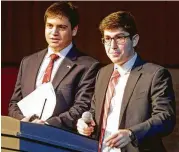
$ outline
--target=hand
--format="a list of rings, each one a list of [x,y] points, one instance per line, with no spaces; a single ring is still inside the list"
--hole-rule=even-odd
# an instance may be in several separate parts
[[[119,130],[115,133],[113,134],[105,140],[105,144],[110,147],[122,148],[124,147],[131,142],[131,140],[129,136],[130,136],[131,132],[130,130],[126,129],[121,129]]]
[[[92,133],[93,131],[94,133],[94,129],[95,123],[93,119],[89,125],[85,123],[83,119],[81,118],[82,119],[78,119],[77,125],[77,129],[79,133],[86,136],[90,136]]]
[[[46,124],[44,123],[46,122],[40,119],[36,119],[31,122],[33,123],[42,124]]]
[[[30,120],[31,116],[27,116],[28,117],[24,117],[22,120],[21,118],[21,121],[26,122],[30,122]]]

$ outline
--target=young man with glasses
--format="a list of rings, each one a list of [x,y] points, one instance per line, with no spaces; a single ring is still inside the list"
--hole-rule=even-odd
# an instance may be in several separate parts
[[[165,149],[162,143],[162,137],[171,133],[175,125],[175,98],[173,89],[171,76],[167,69],[155,64],[146,62],[141,59],[139,55],[135,52],[135,48],[138,44],[139,38],[134,18],[129,12],[119,11],[109,15],[103,19],[99,27],[103,37],[102,39],[107,55],[113,63],[101,69],[98,74],[93,98],[91,108],[91,112],[94,118],[89,126],[85,123],[83,119],[79,119],[77,125],[78,132],[89,137],[93,132],[99,140],[99,151],[108,152],[165,152]]]
[[[36,53],[26,57],[22,60],[14,91],[9,106],[9,115],[20,120],[24,121],[42,124],[47,123],[54,126],[59,127],[63,127],[72,129],[76,129],[76,125],[77,119],[81,117],[82,113],[87,110],[89,110],[92,94],[93,96],[96,75],[99,69],[99,62],[91,57],[84,54],[78,50],[73,42],[73,37],[76,36],[78,30],[79,18],[77,7],[70,2],[57,2],[48,7],[44,15],[45,23],[45,34],[46,40],[48,44],[48,48]],[[25,117],[20,110],[17,105],[18,102],[44,83],[51,81],[55,91],[56,97],[56,103],[55,108],[52,115],[46,122],[36,117],[36,119],[32,120],[31,117]]]

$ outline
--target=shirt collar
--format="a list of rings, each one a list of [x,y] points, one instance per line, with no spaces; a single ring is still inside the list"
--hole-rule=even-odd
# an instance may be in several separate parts
[[[56,54],[61,58],[65,58],[65,57],[73,46],[73,45],[71,42],[67,47],[58,52],[55,52],[55,54]],[[49,47],[48,46],[48,51],[46,57],[49,58],[51,54],[54,54],[53,50]]]
[[[133,57],[128,61],[122,65],[120,66],[116,64],[114,64],[114,69],[117,69],[120,74],[120,75],[124,75],[131,71],[132,68],[135,62],[137,57],[137,53],[135,53]]]

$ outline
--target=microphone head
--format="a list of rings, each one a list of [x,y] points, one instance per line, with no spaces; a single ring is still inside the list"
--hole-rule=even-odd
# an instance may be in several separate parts
[[[92,115],[89,111],[87,111],[82,114],[82,119],[83,119],[85,123],[89,123],[93,120]]]

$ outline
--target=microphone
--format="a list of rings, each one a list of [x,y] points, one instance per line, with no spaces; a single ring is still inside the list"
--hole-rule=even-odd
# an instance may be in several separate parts
[[[92,120],[93,120],[92,114],[88,111],[84,112],[82,115],[82,119],[85,123],[89,125],[89,123],[90,125]]]

